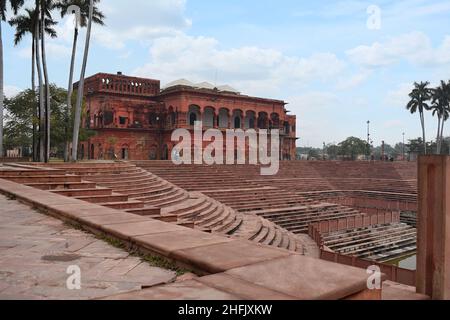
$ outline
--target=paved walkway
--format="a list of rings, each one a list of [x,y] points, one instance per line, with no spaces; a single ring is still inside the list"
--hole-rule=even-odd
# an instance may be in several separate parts
[[[74,229],[59,220],[47,216],[33,210],[29,207],[16,201],[11,201],[0,194],[0,299],[93,299],[123,293],[170,282],[176,279],[176,274],[171,271],[153,267],[136,257],[131,256],[125,251],[118,249],[91,235]],[[81,271],[81,290],[68,290],[66,282],[70,276],[67,272],[68,266],[78,266]]]

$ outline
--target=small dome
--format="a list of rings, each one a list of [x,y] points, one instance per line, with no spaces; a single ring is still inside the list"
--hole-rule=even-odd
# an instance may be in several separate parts
[[[202,82],[195,85],[195,86],[199,88],[207,89],[211,89],[211,90],[215,88],[216,87],[212,84],[208,82]]]
[[[171,88],[169,87],[182,86],[195,87],[196,85],[192,82],[188,80],[184,79],[178,79],[180,80],[176,80],[172,82],[171,82],[164,87],[164,89]]]
[[[224,86],[219,86],[217,89],[220,91],[229,92],[236,93],[240,93],[237,90],[232,87],[228,85],[222,85]]]

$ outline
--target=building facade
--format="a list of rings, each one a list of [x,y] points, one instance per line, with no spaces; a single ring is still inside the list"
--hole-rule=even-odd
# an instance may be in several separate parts
[[[193,131],[195,121],[202,121],[204,130],[214,128],[225,131],[229,129],[269,129],[280,129],[280,160],[294,160],[296,152],[296,117],[287,113],[285,101],[246,96],[236,92],[233,88],[226,86],[216,88],[208,83],[194,84],[184,80],[174,82],[161,91],[159,80],[146,79],[126,76],[119,73],[115,75],[111,74],[99,73],[85,80],[85,105],[82,122],[83,127],[92,131],[94,135],[79,144],[79,159],[107,160],[112,159],[137,160],[171,160],[172,151],[177,142],[170,139],[174,130],[181,128]]]

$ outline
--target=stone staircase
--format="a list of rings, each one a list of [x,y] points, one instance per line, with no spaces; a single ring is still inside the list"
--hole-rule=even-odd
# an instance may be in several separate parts
[[[159,220],[174,223],[212,233],[224,234],[228,236],[247,239],[262,244],[305,253],[305,249],[297,236],[256,215],[245,215],[228,206],[201,193],[187,191],[157,176],[131,164],[122,162],[109,163],[91,163],[34,165],[27,168],[14,168],[14,170],[0,170],[0,178],[23,184],[43,190],[107,207],[121,210],[138,215],[144,215]]]

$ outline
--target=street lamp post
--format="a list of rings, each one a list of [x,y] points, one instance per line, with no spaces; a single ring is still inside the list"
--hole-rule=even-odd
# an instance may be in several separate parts
[[[405,134],[403,131],[403,137],[402,152],[402,158],[404,162],[406,160],[405,153]]]
[[[370,131],[370,121],[367,121],[367,142],[369,150],[369,154],[367,159],[369,160],[371,155],[371,141],[370,136],[371,138]]]

